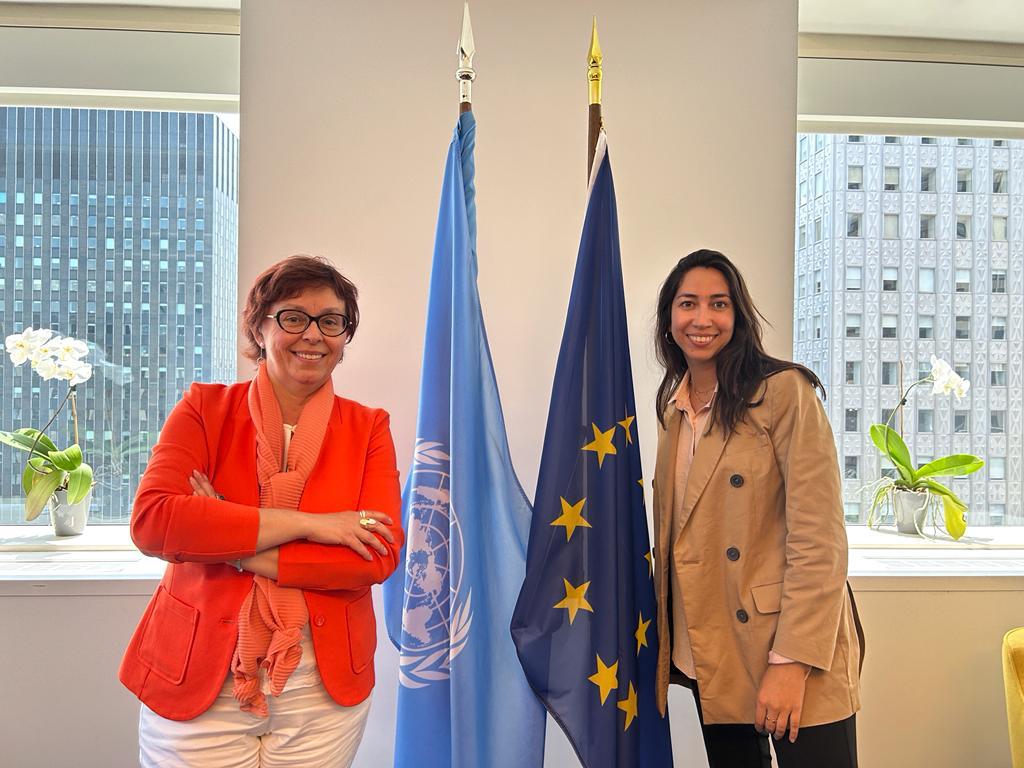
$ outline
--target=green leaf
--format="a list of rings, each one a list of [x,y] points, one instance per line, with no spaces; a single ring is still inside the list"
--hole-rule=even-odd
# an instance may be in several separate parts
[[[81,449],[76,443],[63,450],[53,450],[49,451],[48,456],[49,460],[58,468],[69,472],[79,467],[82,463],[83,457]]]
[[[50,471],[46,460],[41,457],[31,456],[27,462],[22,474],[22,487],[25,494],[29,493],[37,477],[46,472]]]
[[[984,466],[984,461],[977,456],[966,454],[954,454],[929,462],[918,469],[915,473],[915,479],[938,476],[960,476],[972,473]]]
[[[83,500],[88,493],[92,485],[93,477],[93,472],[91,468],[88,464],[82,463],[80,466],[68,473],[67,495],[69,504],[74,504]]]
[[[883,424],[872,424],[869,431],[871,439],[881,453],[889,458],[899,473],[904,482],[909,484],[913,482],[914,478],[913,462],[908,448],[898,432]]]
[[[38,477],[33,484],[31,491],[27,494],[25,506],[26,522],[36,519],[62,481],[65,473],[58,470]]]
[[[20,450],[31,451],[38,456],[46,457],[48,450],[56,450],[56,446],[44,434],[37,443],[35,438],[39,430],[25,428],[10,432],[0,431],[0,442]]]
[[[959,540],[964,534],[967,528],[966,507],[960,500],[950,495],[942,495],[945,527],[950,536],[955,540]]]

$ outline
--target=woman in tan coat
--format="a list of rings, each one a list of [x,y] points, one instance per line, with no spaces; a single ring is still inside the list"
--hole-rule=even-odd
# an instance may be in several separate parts
[[[855,713],[859,708],[859,672],[863,643],[853,598],[847,584],[847,544],[834,439],[816,390],[824,391],[815,373],[800,365],[768,356],[762,346],[759,314],[736,267],[721,253],[701,249],[680,260],[663,284],[658,301],[656,352],[666,371],[658,391],[659,439],[654,486],[659,640],[658,703],[664,712],[670,679],[693,689],[711,768],[771,767],[768,736],[773,735],[780,768],[805,766],[856,767]]]

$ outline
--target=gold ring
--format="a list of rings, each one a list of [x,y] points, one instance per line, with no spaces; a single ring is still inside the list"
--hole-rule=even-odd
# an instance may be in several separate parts
[[[373,527],[378,523],[375,519],[363,516],[358,523],[365,528]]]

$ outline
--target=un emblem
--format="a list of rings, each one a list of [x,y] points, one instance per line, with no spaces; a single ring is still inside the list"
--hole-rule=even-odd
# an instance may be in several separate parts
[[[399,676],[401,684],[409,688],[422,688],[434,682],[449,679],[451,661],[465,648],[472,620],[471,592],[461,599],[463,541],[458,518],[450,497],[450,458],[442,444],[418,438],[415,450],[413,470],[409,484],[406,573]]]

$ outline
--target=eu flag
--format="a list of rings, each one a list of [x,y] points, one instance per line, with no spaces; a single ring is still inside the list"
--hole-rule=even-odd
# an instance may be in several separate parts
[[[403,564],[384,585],[385,611],[389,635],[401,653],[394,766],[401,768],[539,767],[543,761],[545,711],[527,684],[508,631],[517,592],[523,580],[531,509],[512,467],[500,402],[477,289],[476,224],[474,176],[475,117],[468,111],[460,116],[448,153],[438,219],[428,305],[415,456],[404,491],[402,514],[406,537]]]
[[[524,671],[534,690],[568,736],[584,768],[653,768],[672,765],[668,720],[659,714],[655,701],[655,669],[658,656],[655,599],[628,341],[614,187],[603,132],[598,144],[581,242],[552,392],[530,534],[526,576],[513,617],[512,633]]]

